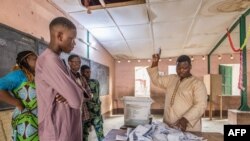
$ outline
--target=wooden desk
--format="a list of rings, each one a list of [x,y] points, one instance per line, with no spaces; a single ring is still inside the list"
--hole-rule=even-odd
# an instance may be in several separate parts
[[[198,136],[201,136],[205,138],[206,139],[208,140],[206,141],[224,141],[224,137],[223,134],[219,133],[209,132],[194,132],[196,133],[192,133]],[[126,130],[118,129],[112,129],[112,131],[111,129],[105,137],[104,141],[117,141],[115,140],[116,136],[117,135],[124,135],[126,134]]]

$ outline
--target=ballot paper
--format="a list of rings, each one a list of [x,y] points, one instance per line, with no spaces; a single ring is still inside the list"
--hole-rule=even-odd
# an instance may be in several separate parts
[[[116,140],[119,141],[127,141],[129,136],[129,134],[134,130],[131,128],[127,128],[127,131],[125,135],[124,136],[120,135],[116,135]]]
[[[127,141],[128,139],[128,137],[126,136],[116,135],[116,139],[114,140],[119,141]]]
[[[182,132],[181,130],[173,128],[171,128],[167,125],[164,123],[157,121],[151,124],[139,125],[134,129],[128,128],[127,130],[127,134],[123,136],[117,135],[115,140],[122,141],[165,141],[207,141],[200,137],[188,132]]]
[[[143,135],[149,131],[151,129],[147,126],[139,125],[129,134],[129,141],[146,141],[146,139]]]

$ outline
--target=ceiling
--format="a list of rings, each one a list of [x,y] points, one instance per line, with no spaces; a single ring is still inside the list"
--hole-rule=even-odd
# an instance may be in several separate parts
[[[178,56],[182,54],[193,55],[207,55],[219,40],[226,32],[226,28],[229,28],[250,5],[250,0],[146,0],[146,4],[140,4],[109,8],[104,8],[95,10],[91,10],[91,14],[88,14],[85,6],[84,8],[79,0],[51,0],[55,5],[77,21],[86,28],[111,55],[116,59],[142,59],[151,58],[151,56],[158,48],[162,49],[161,57],[164,58]],[[227,40],[226,39],[215,53],[221,54],[232,53]],[[237,47],[239,37],[238,28],[236,28],[231,35]]]

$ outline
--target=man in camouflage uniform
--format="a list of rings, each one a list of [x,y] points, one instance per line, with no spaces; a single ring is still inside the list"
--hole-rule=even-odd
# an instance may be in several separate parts
[[[90,114],[90,120],[88,120],[85,124],[84,122],[83,131],[84,138],[83,136],[83,141],[88,141],[89,130],[88,130],[91,126],[92,125],[94,126],[98,140],[98,141],[102,141],[104,139],[103,128],[103,119],[101,114],[101,110],[100,91],[100,86],[98,80],[92,79],[90,79],[91,71],[90,72],[90,67],[86,65],[83,65],[81,68],[81,75],[85,77],[93,95],[92,99],[86,103]]]

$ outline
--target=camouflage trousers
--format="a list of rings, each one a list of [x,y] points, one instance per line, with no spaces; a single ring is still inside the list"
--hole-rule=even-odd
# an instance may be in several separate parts
[[[89,131],[89,130],[91,127],[91,125],[93,125],[97,136],[98,141],[102,141],[104,139],[103,126],[103,120],[102,116],[97,116],[87,121],[83,122],[83,141],[88,141]]]

